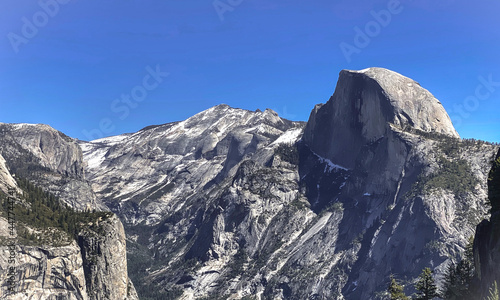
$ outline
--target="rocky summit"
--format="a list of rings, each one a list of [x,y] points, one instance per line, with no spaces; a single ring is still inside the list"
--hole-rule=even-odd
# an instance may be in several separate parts
[[[378,68],[372,68],[360,71],[353,71],[343,70],[340,74],[338,83],[334,94],[325,105],[317,105],[312,112],[305,132],[304,141],[318,154],[335,162],[344,164],[346,167],[353,168],[360,151],[363,146],[369,143],[380,142],[395,131],[417,130],[423,133],[430,133],[441,134],[457,138],[459,137],[452,124],[450,119],[441,103],[429,92],[414,81],[390,70]]]
[[[74,239],[62,245],[20,247],[22,253],[45,263],[57,258],[59,268],[50,278],[58,278],[59,273],[73,274],[69,283],[67,277],[46,281],[47,273],[27,265],[25,269],[38,276],[19,275],[20,282],[31,280],[32,284],[21,284],[16,288],[27,295],[45,295],[35,299],[50,299],[48,295],[57,292],[61,299],[241,299],[383,299],[392,274],[403,284],[408,295],[414,292],[413,285],[424,267],[430,267],[439,279],[450,263],[458,261],[481,220],[489,218],[488,175],[499,147],[487,142],[460,139],[441,103],[414,80],[380,67],[359,71],[341,70],[335,93],[327,102],[314,107],[307,123],[285,120],[272,110],[250,111],[219,104],[184,121],[146,127],[138,132],[89,141],[77,141],[45,125],[0,124],[0,189],[5,192],[12,187],[21,196],[25,190],[35,191],[39,187],[76,211],[97,211],[69,217],[86,220],[75,230]],[[5,293],[7,248],[2,246],[2,289]],[[30,198],[18,196],[19,203],[29,205]],[[62,211],[62,229],[67,211]],[[39,230],[26,225],[27,231]],[[4,217],[2,228],[8,226]]]

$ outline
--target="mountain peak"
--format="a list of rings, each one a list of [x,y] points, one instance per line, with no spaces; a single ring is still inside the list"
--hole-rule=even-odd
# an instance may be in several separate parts
[[[416,81],[395,72],[381,68],[370,68],[359,71],[345,70],[341,71],[334,94],[326,104],[314,107],[304,134],[304,140],[316,153],[337,163],[342,163],[349,168],[354,167],[358,155],[363,147],[388,136],[393,136],[394,131],[419,131],[446,135],[459,138],[446,111],[439,101],[428,91],[420,86]]]
[[[373,67],[357,71],[349,70],[341,70],[339,78],[339,84],[348,81],[374,81],[378,86],[382,95],[378,95],[379,100],[388,100],[392,111],[387,117],[389,117],[388,122],[402,128],[408,125],[418,130],[443,134],[458,138],[459,136],[452,124],[451,120],[440,101],[434,97],[431,93],[414,80],[398,73],[384,68]],[[370,92],[366,90],[366,84],[361,88],[365,93],[364,99],[371,101],[365,96]]]

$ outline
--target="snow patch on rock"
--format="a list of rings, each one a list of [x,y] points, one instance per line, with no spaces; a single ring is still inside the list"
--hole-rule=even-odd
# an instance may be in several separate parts
[[[297,142],[300,138],[303,132],[303,128],[295,128],[289,130],[284,133],[270,145],[272,146],[282,144],[293,144]]]

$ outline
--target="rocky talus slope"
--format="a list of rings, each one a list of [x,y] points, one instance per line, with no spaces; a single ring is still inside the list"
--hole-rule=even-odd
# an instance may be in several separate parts
[[[152,299],[307,299],[376,299],[383,296],[391,273],[407,285],[407,294],[423,267],[432,267],[439,277],[450,260],[457,260],[478,223],[488,217],[487,173],[499,147],[485,142],[460,139],[441,103],[415,81],[387,69],[371,68],[360,71],[342,71],[334,94],[329,101],[314,108],[307,124],[284,120],[271,110],[252,112],[220,105],[200,113],[184,121],[149,127],[138,132],[87,142],[80,142],[86,163],[85,172],[98,198],[123,220],[128,241],[129,269],[139,294]]]

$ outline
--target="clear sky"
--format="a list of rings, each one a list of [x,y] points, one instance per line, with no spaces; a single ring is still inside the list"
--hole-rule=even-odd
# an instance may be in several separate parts
[[[272,108],[285,118],[306,121],[313,106],[327,101],[333,92],[341,69],[362,69],[374,66],[388,68],[414,79],[430,91],[443,103],[461,136],[500,142],[500,1],[416,0],[361,1],[349,0],[310,1],[286,0],[47,0],[3,0],[0,4],[0,122],[46,123],[73,137],[85,139],[136,131],[148,125],[181,120],[220,103],[249,110]]]

